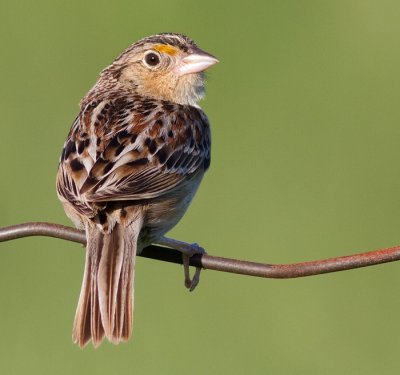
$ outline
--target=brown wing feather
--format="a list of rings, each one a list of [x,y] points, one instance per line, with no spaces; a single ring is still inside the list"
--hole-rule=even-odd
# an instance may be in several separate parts
[[[119,200],[137,200],[157,197],[172,189],[188,178],[208,168],[210,159],[210,137],[208,121],[204,113],[198,108],[163,102],[156,102],[122,98],[109,101],[90,103],[84,107],[74,124],[65,145],[60,164],[60,171],[58,181],[58,194],[71,203],[81,212],[96,211],[95,202]]]

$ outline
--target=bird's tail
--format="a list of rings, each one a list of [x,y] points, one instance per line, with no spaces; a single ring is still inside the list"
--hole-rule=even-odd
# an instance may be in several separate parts
[[[103,233],[96,225],[88,225],[86,232],[87,241],[86,254],[86,261],[82,285],[73,327],[73,341],[82,347],[91,339],[94,346],[99,346],[105,335],[113,344],[128,340],[132,332],[133,298],[133,290],[134,272],[138,233],[136,223],[132,223],[125,227],[120,224],[116,224],[110,233]]]

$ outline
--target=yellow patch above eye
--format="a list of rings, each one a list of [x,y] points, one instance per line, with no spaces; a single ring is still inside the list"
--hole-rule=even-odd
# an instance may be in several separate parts
[[[174,47],[170,45],[160,44],[153,46],[154,50],[155,50],[161,53],[165,53],[171,56],[172,56],[176,55],[179,51],[178,48]]]

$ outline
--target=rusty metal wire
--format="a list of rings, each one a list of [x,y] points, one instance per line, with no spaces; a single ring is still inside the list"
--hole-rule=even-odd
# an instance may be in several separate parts
[[[291,278],[302,277],[346,270],[375,265],[400,260],[400,246],[383,249],[352,255],[300,263],[288,264],[272,264],[258,263],[234,259],[225,258],[208,255],[196,255],[191,258],[190,265],[218,271],[268,278]],[[7,241],[30,236],[45,236],[57,238],[79,243],[85,244],[86,240],[84,232],[78,230],[70,227],[44,222],[33,222],[0,228],[0,242]],[[144,257],[168,262],[181,264],[182,260],[181,253],[176,250],[159,246],[151,245],[143,250],[140,256]]]

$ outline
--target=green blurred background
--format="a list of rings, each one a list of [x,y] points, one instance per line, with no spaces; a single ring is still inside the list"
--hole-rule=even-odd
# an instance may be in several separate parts
[[[184,32],[222,61],[209,71],[208,96],[202,104],[213,126],[213,163],[187,215],[169,235],[182,240],[199,243],[214,255],[275,263],[288,263],[349,254],[400,244],[400,21],[399,1],[286,1],[278,0],[245,2],[123,1],[2,1],[0,6],[1,63],[0,80],[1,226],[34,220],[70,224],[55,195],[55,176],[61,147],[78,109],[77,103],[95,81],[99,71],[127,46],[144,36],[164,31]],[[201,285],[191,294],[183,286],[182,267],[139,258],[137,263],[134,337],[129,343],[116,347],[105,342],[97,351],[90,346],[82,350],[71,343],[71,328],[83,273],[84,251],[76,244],[48,238],[28,238],[0,244],[0,374],[262,374],[399,374],[400,333],[400,267],[395,263],[347,272],[290,280],[267,280],[210,271],[203,272]]]

